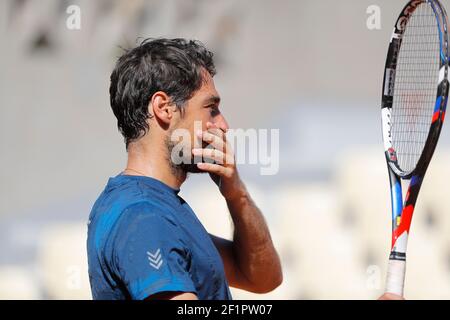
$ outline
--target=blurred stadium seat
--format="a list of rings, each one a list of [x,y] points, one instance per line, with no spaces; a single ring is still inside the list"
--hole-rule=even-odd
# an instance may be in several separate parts
[[[337,204],[336,191],[327,184],[312,184],[303,186],[299,185],[286,186],[280,189],[277,193],[280,215],[277,229],[281,236],[280,251],[285,262],[285,268],[290,274],[294,274],[297,279],[290,279],[298,289],[296,298],[315,299],[340,299],[365,297],[365,279],[360,267],[355,261],[355,250],[350,237],[346,234],[345,230],[339,223],[337,212]]]
[[[418,228],[412,231],[409,241],[407,257],[408,255],[405,288],[405,295],[407,299],[448,299],[450,295],[450,277],[448,255],[448,248],[445,243],[438,240],[432,234],[423,232]]]
[[[433,232],[435,236],[441,238],[442,240],[449,239],[450,229],[450,201],[449,192],[450,170],[450,150],[444,149],[438,146],[434,158],[430,165],[421,190],[416,210],[419,212],[414,218],[413,225],[417,223],[422,224]]]
[[[45,231],[43,231],[38,254],[37,263],[40,273],[41,281],[46,298],[51,299],[91,299],[91,295],[87,270],[86,242],[87,232],[87,228],[85,224],[79,223],[61,223],[48,226]]]
[[[382,147],[367,148],[362,148],[346,150],[336,162],[336,170],[335,183],[338,196],[338,212],[341,225],[345,226],[346,230],[354,236],[354,245],[359,254],[360,263],[366,268],[371,265],[384,266],[387,261],[390,247],[391,217],[389,185],[385,160],[383,156]]]
[[[28,270],[23,267],[19,266],[0,266],[0,300],[7,300],[11,299],[18,300],[30,300],[37,299],[41,298],[39,287],[35,276]]]
[[[450,180],[450,151],[438,147],[429,168],[422,187],[411,227],[411,234],[408,242],[408,260],[405,289],[409,299],[447,299],[450,295],[450,243],[449,239],[450,229],[450,201],[448,185]]]
[[[366,268],[375,265],[381,270],[384,279],[390,246],[391,228],[391,209],[388,178],[385,161],[379,147],[349,151],[344,153],[337,163],[336,185],[339,201],[339,216],[342,224],[346,224],[348,229],[354,236],[354,244],[359,253],[358,258]],[[450,284],[448,280],[450,276],[448,242],[450,226],[450,219],[448,213],[448,192],[447,185],[450,178],[450,155],[444,150],[437,152],[424,181],[414,215],[408,247],[408,255],[407,278],[405,292],[407,297],[417,299],[425,297],[430,298],[441,298],[449,296]]]

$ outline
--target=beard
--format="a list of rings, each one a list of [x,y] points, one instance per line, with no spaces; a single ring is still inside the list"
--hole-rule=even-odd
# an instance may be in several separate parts
[[[183,159],[182,163],[178,164],[174,162],[172,158],[173,150],[179,143],[171,140],[171,134],[169,134],[166,139],[165,142],[167,154],[167,160],[173,174],[178,177],[184,177],[191,173],[207,173],[198,168],[197,163],[202,161],[195,161],[199,159],[197,159],[193,156],[192,152],[192,148],[181,148],[176,156],[180,159]],[[203,142],[202,144],[202,148],[206,148],[207,144]],[[190,154],[184,154],[188,152]]]

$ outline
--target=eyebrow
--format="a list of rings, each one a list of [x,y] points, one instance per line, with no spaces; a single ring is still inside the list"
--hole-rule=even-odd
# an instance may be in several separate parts
[[[221,100],[222,99],[218,96],[211,96],[205,100],[204,103],[207,104],[219,104]]]

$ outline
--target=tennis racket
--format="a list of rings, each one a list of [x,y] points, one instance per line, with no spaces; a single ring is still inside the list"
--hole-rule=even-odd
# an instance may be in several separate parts
[[[392,212],[392,240],[387,275],[386,292],[403,296],[406,265],[407,242],[414,209],[425,174],[435,150],[444,120],[449,89],[448,74],[448,50],[447,17],[444,7],[436,0],[413,0],[408,3],[397,20],[389,47],[385,69],[382,100],[382,117],[383,139],[390,181]],[[405,198],[402,193],[402,182],[408,188]]]

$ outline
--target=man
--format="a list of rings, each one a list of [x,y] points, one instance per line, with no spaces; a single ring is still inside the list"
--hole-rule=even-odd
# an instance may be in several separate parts
[[[149,39],[120,57],[111,76],[110,101],[119,129],[124,136],[128,154],[127,166],[122,173],[110,179],[90,213],[87,244],[90,282],[94,299],[231,299],[229,285],[256,293],[265,293],[273,290],[282,283],[281,265],[267,226],[261,213],[252,200],[237,172],[232,151],[226,140],[227,122],[219,110],[220,98],[214,84],[215,69],[212,54],[200,42],[181,39]],[[208,234],[186,202],[178,194],[180,187],[190,173],[209,173],[227,203],[235,227],[233,242]],[[181,133],[188,133],[190,138],[180,142]],[[195,129],[199,123],[201,130]]]

